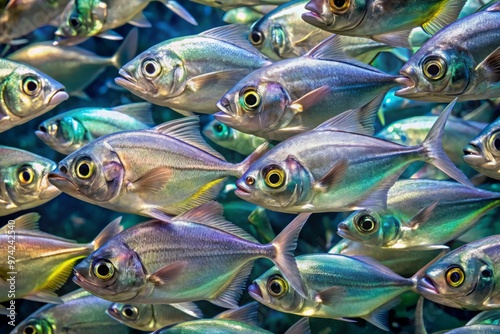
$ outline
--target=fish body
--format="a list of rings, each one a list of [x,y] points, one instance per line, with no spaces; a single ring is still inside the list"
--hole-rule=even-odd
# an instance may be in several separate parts
[[[218,111],[216,104],[222,94],[231,88],[246,75],[257,69],[270,64],[269,60],[252,47],[246,38],[248,27],[239,25],[231,25],[214,28],[197,35],[174,38],[158,44],[145,51],[124,66],[119,72],[121,77],[115,79],[116,83],[122,86],[138,96],[150,102],[173,109],[183,114],[189,114],[190,112],[211,113]]]
[[[235,8],[249,6],[272,5],[280,5],[288,2],[290,0],[191,0],[191,1],[212,7],[219,8],[224,9],[222,10],[227,10]]]
[[[500,56],[500,5],[498,1],[486,9],[457,21],[438,32],[417,51],[402,68],[400,72],[405,78],[407,87],[397,90],[396,95],[406,98],[426,101],[443,102],[451,101],[456,98],[460,101],[488,99],[500,96],[500,86],[498,60]]]
[[[37,137],[53,149],[63,154],[69,154],[73,152],[92,141],[102,136],[116,132],[138,130],[146,129],[154,125],[151,113],[151,105],[148,103],[134,103],[126,105],[109,108],[80,108],[59,114],[41,123],[35,133]]]
[[[4,146],[0,146],[0,176],[1,181],[0,186],[0,216],[4,216],[18,211],[32,208],[44,204],[60,194],[59,190],[48,182],[48,174],[57,166],[53,161],[26,151],[14,148]]]
[[[0,133],[5,131],[13,127],[27,122],[32,119],[41,115],[50,110],[68,98],[68,94],[64,90],[64,86],[52,78],[29,66],[13,61],[5,59],[0,59]]]
[[[245,7],[239,7],[230,9],[225,13],[223,17],[223,21],[230,24],[248,24],[248,25],[252,24],[259,19],[264,15],[277,7],[278,6],[272,5],[261,5],[263,6]]]

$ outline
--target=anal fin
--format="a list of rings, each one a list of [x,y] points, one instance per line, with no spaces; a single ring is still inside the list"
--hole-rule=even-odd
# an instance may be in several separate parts
[[[214,298],[208,301],[214,304],[226,308],[238,308],[237,302],[241,295],[246,284],[247,279],[252,269],[253,265],[253,260],[243,265],[233,279],[229,285]]]
[[[400,297],[396,297],[396,298],[391,300],[385,304],[373,311],[369,314],[362,319],[364,319],[372,324],[377,327],[385,331],[389,331],[390,329],[388,323],[388,313],[391,309],[399,304],[401,300]]]

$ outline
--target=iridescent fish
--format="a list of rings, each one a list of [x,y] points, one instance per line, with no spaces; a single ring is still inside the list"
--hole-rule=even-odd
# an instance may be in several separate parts
[[[274,5],[280,5],[285,3],[290,0],[191,0],[191,1],[216,8],[220,8],[224,10],[228,10],[234,8],[242,7],[247,6]]]
[[[223,19],[224,22],[232,24],[251,24],[258,20],[264,15],[277,7],[278,6],[272,5],[261,5],[263,6],[244,7],[234,8],[229,10],[224,14]]]

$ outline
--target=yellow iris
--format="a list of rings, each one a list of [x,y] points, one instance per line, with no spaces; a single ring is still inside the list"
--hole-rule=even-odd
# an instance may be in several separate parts
[[[449,269],[448,269],[446,273],[446,283],[452,287],[458,287],[464,282],[465,278],[465,274],[463,270],[461,268],[457,267],[453,267]]]
[[[267,285],[267,289],[270,295],[274,297],[282,297],[288,290],[288,283],[282,277],[278,275],[274,275],[268,279]]]

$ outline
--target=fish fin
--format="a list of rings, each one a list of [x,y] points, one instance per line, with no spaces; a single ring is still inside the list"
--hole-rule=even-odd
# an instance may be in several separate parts
[[[272,146],[269,142],[265,142],[255,149],[256,150],[252,153],[240,163],[236,164],[236,168],[235,175],[232,176],[241,177],[250,167],[250,166],[263,156]]]
[[[226,308],[238,308],[237,302],[241,296],[242,292],[245,287],[247,279],[251,272],[253,265],[253,261],[248,261],[250,262],[245,263],[236,274],[233,279],[230,283],[224,290],[220,291],[218,295],[208,301],[218,306]]]
[[[257,49],[251,45],[248,39],[249,29],[246,25],[236,24],[230,24],[232,25],[227,25],[213,28],[203,32],[200,35],[213,38],[228,43],[232,44],[252,53],[258,55],[264,59],[268,59]]]
[[[14,226],[15,230],[28,230],[39,231],[39,227],[38,223],[40,219],[41,216],[37,213],[27,213],[14,219],[15,223],[13,226]]]
[[[402,279],[402,277],[389,268],[385,266],[381,263],[375,259],[369,256],[361,255],[351,255],[349,256],[353,258],[370,266],[374,267],[377,272],[379,272],[383,273],[388,276],[391,276],[396,279]]]
[[[186,261],[176,261],[158,270],[154,273],[150,275],[147,279],[150,282],[157,285],[163,285],[167,284],[171,281],[176,279],[181,276],[188,262]]]
[[[178,221],[188,221],[211,227],[234,235],[241,238],[254,242],[258,242],[255,238],[241,228],[226,220],[223,216],[223,208],[221,204],[214,201],[212,201],[198,206],[172,219],[173,222]]]
[[[476,324],[486,323],[490,323],[493,321],[497,321],[500,317],[500,310],[491,310],[487,311],[484,311],[478,314],[477,315],[467,322],[465,326],[468,326]]]
[[[152,113],[152,104],[147,102],[137,102],[139,103],[134,103],[118,106],[111,108],[112,111],[118,112],[129,116],[149,126],[154,126],[155,124],[153,120]]]
[[[403,168],[389,176],[385,179],[380,182],[374,190],[370,192],[356,204],[359,208],[376,209],[378,208],[386,210],[387,206],[387,198],[389,190],[399,178],[406,168],[404,166]]]
[[[187,314],[197,318],[201,318],[203,317],[203,313],[202,312],[196,304],[192,302],[183,302],[181,303],[169,304],[173,307]]]
[[[494,82],[500,82],[500,46],[485,58],[476,68],[477,71],[482,73],[485,78],[489,81]]]
[[[481,123],[490,123],[491,113],[492,104],[491,101],[487,101],[487,102],[482,104],[478,107],[472,111],[462,117],[463,120],[468,122]],[[484,128],[483,126],[478,124],[481,129]]]
[[[245,71],[236,69],[234,70],[224,70],[207,73],[196,76],[189,79],[186,83],[187,86],[191,91],[196,92],[205,87],[213,85],[220,82],[224,82],[228,84],[228,86],[234,86],[238,82],[239,82],[244,75]]]
[[[314,189],[323,192],[327,192],[342,180],[349,166],[347,159],[342,159],[337,161],[333,167],[323,176],[321,180],[317,181],[314,185]]]
[[[217,197],[224,185],[225,178],[221,178],[210,182],[206,184],[200,188],[193,194],[188,198],[181,202],[173,205],[165,211],[171,211],[174,215],[178,215],[197,207],[209,201],[213,200]]]
[[[144,211],[144,214],[152,218],[162,221],[166,222],[170,222],[171,221],[173,217],[170,215],[166,213],[159,208],[152,208]]]
[[[21,298],[28,300],[52,304],[62,304],[64,303],[62,299],[55,293],[51,291],[38,291],[29,294]]]
[[[440,200],[437,200],[432,203],[426,207],[420,210],[406,225],[408,227],[412,229],[416,229],[420,227],[420,226],[428,221],[434,210],[438,204]]]
[[[500,3],[494,3],[492,6],[489,2],[488,4],[484,6],[487,7],[485,11],[492,12],[500,11]],[[481,8],[479,9],[483,9],[485,8]]]
[[[65,284],[68,278],[72,273],[75,262],[83,257],[87,256],[85,255],[79,257],[73,258],[66,261],[59,265],[55,270],[51,272],[49,277],[47,279],[46,283],[37,287],[40,291],[45,292],[49,292],[57,290]]]
[[[423,30],[430,35],[434,35],[440,30],[457,20],[458,17],[466,1],[467,0],[449,0],[441,3],[438,11],[433,18],[422,25]]]
[[[444,109],[432,127],[421,145],[426,161],[438,168],[452,178],[466,186],[475,189],[475,188],[466,176],[456,167],[443,150],[442,139],[444,133],[444,129],[447,120],[457,100],[456,98]]]
[[[275,250],[275,254],[272,260],[290,284],[301,296],[305,297],[307,296],[305,284],[302,279],[295,259],[293,253],[297,246],[297,240],[302,228],[309,217],[312,213],[300,213],[296,218],[283,229],[271,244]]]
[[[8,315],[9,313],[9,311],[5,306],[1,305],[0,306],[0,315]]]
[[[385,97],[385,92],[380,94],[365,105],[359,108],[348,110],[326,121],[314,129],[317,130],[333,130],[363,134],[372,136],[374,133],[374,124],[376,115]]]
[[[425,299],[421,296],[420,296],[417,303],[415,313],[415,334],[427,334],[425,327],[423,312],[424,307],[424,301]]]
[[[90,101],[91,99],[87,93],[82,89],[78,89],[78,90],[70,92],[69,94],[72,96],[79,98],[85,101]]]
[[[173,173],[173,169],[163,166],[152,169],[143,175],[138,179],[132,182],[129,182],[126,187],[126,190],[130,192],[154,193],[162,190],[165,186],[171,179]]]
[[[220,319],[231,320],[246,323],[244,324],[255,325],[255,327],[258,323],[257,315],[258,317],[258,308],[259,302],[252,302],[235,309],[231,309],[223,312],[214,317],[216,319]]]
[[[351,60],[349,56],[344,52],[344,43],[342,38],[338,35],[334,35],[329,37],[320,43],[303,56],[304,57],[314,58],[315,59],[340,61],[341,60]]]
[[[224,161],[226,161],[224,157],[218,152],[207,144],[200,134],[199,123],[199,116],[191,116],[170,121],[159,125],[149,130],[169,136],[184,142],[193,146],[211,155]]]
[[[170,0],[160,0],[167,8],[186,21],[191,24],[197,26],[198,24],[196,20],[189,12],[189,11],[176,1]]]
[[[134,57],[137,51],[138,43],[138,29],[134,27],[128,34],[114,54],[110,60],[111,65],[118,69],[119,69],[128,62]]]
[[[325,85],[315,89],[309,92],[298,99],[292,102],[289,107],[294,113],[299,113],[310,108],[322,100],[327,97],[330,92],[331,88]]]
[[[319,302],[325,305],[331,304],[333,303],[337,300],[341,300],[342,297],[346,296],[347,292],[345,288],[337,286],[333,286],[333,287],[328,288],[318,293],[316,298],[318,303]]]
[[[409,41],[409,36],[412,30],[402,30],[404,31],[399,31],[383,34],[371,36],[373,40],[387,44],[391,46],[407,48],[407,49],[411,49],[411,47]]]
[[[419,245],[415,246],[412,246],[407,248],[407,250],[416,251],[421,251],[440,250],[449,250],[449,247],[445,245]]]
[[[123,226],[120,225],[122,218],[123,217],[118,217],[108,224],[96,237],[91,243],[93,250],[96,250],[102,246],[114,236],[124,230]]]
[[[142,28],[151,28],[152,26],[151,22],[146,18],[142,12],[140,12],[133,17],[133,18],[128,21],[128,23],[134,26]]]
[[[286,331],[285,334],[310,334],[311,332],[309,324],[309,319],[306,317],[304,317],[299,320]]]
[[[123,38],[123,36],[112,30],[109,30],[102,32],[99,34],[97,36],[104,39],[111,40],[122,40]]]
[[[391,309],[396,306],[400,303],[401,299],[400,297],[396,297],[385,304],[381,306],[364,317],[362,318],[375,326],[385,331],[390,331],[388,321],[388,314]]]
[[[195,115],[195,113],[190,111],[183,110],[175,108],[169,108],[180,114],[186,117],[196,116]]]

